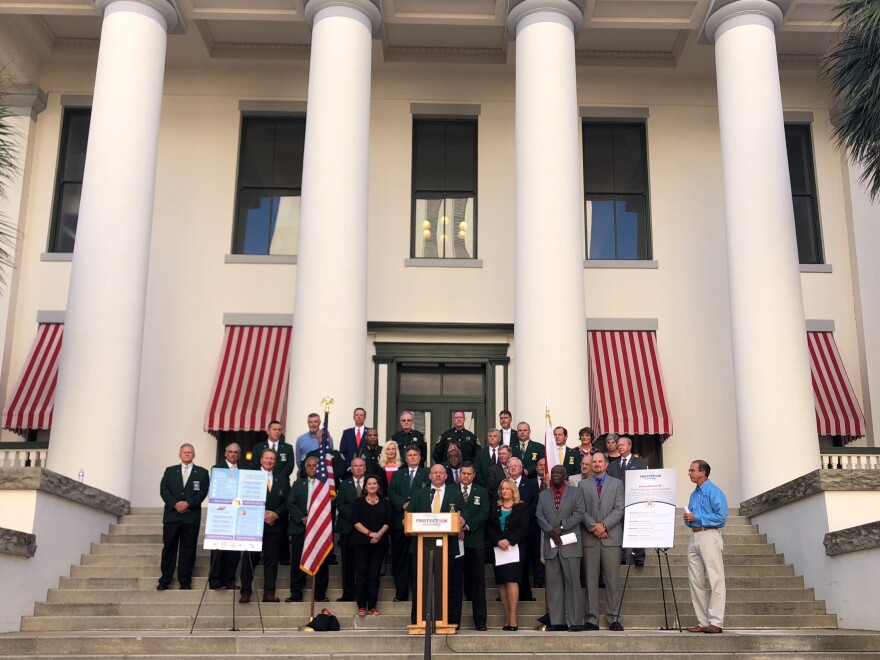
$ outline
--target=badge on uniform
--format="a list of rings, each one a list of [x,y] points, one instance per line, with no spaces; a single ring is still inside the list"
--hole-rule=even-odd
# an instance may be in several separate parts
[[[533,451],[531,460],[533,461],[537,461],[537,453]]]
[[[200,482],[196,480],[194,480],[193,483],[193,490],[196,491],[200,491]]]
[[[475,496],[474,499],[474,505],[476,506],[480,506],[481,498],[480,496]]]
[[[281,453],[280,456],[282,462],[286,462],[287,460],[287,455],[283,453]]]

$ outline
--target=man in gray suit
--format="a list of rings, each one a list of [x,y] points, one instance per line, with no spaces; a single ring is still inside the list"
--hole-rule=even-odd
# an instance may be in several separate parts
[[[619,569],[619,560],[623,538],[622,523],[624,512],[624,490],[622,481],[607,474],[607,458],[600,452],[592,457],[593,476],[582,480],[579,486],[585,508],[583,540],[587,591],[586,622],[584,629],[589,630],[598,630],[599,606],[599,583],[600,569],[604,574],[606,619],[611,631],[624,631],[618,615],[621,596]]]
[[[551,471],[551,486],[540,493],[536,513],[539,526],[544,533],[544,549],[546,584],[549,596],[550,624],[547,630],[576,632],[584,630],[583,601],[579,586],[579,571],[582,554],[581,527],[584,516],[584,500],[577,488],[567,485],[565,467],[556,464]],[[576,537],[574,542],[563,544],[562,536],[572,534]]]

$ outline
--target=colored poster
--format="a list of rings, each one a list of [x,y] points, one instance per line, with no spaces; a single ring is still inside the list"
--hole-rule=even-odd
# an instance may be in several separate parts
[[[657,470],[631,470],[626,473],[624,530],[623,547],[630,548],[673,548],[676,517],[675,501],[676,495],[676,469],[659,469]]]
[[[208,549],[261,551],[262,546],[263,525],[265,509],[266,483],[261,471],[249,470],[214,468],[212,472],[208,499],[207,516],[203,548]]]

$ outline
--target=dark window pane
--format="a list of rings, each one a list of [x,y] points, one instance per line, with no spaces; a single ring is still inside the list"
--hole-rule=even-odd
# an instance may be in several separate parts
[[[610,259],[615,259],[614,202],[610,199],[588,199],[586,212],[588,236],[588,258],[597,260]]]
[[[821,246],[818,234],[818,222],[815,212],[813,198],[807,195],[794,195],[793,204],[799,259],[800,264],[822,264]]]
[[[291,120],[278,120],[277,124],[275,144],[275,164],[272,185],[277,187],[301,189],[305,129],[305,120]]]
[[[442,393],[442,373],[415,373],[403,372],[399,375],[400,381],[399,391],[400,395],[417,396],[440,396]]]
[[[812,155],[809,143],[809,126],[787,126],[785,131],[788,160],[791,184],[793,194],[808,194],[813,192],[812,171]]]
[[[617,234],[617,259],[628,260],[647,259],[647,226],[644,199],[636,196],[631,196],[623,200],[615,201],[615,218]]]
[[[265,119],[245,118],[243,123],[239,178],[240,185],[252,187],[268,187],[273,185],[275,153],[275,119]]]
[[[72,253],[74,248],[82,186],[80,183],[69,183],[62,185],[59,197],[53,252]]]
[[[644,128],[642,125],[621,125],[613,127],[614,141],[614,193],[643,193],[646,189],[643,132]]]
[[[450,122],[446,128],[446,153],[445,182],[444,191],[476,191],[476,183],[475,124],[460,122]]]
[[[589,193],[609,193],[614,192],[613,139],[611,127],[606,125],[585,124],[583,129],[585,191]]]
[[[64,161],[63,181],[82,181],[84,170],[90,122],[90,111],[68,111],[66,130],[66,152],[63,157]]]
[[[238,226],[239,230],[236,253],[260,255],[293,255],[297,253],[298,241],[300,196],[292,194],[283,194],[277,191],[245,189],[240,192],[239,201],[240,206]]]
[[[460,374],[452,373],[447,373],[443,375],[443,395],[452,396],[480,396],[484,394],[483,385],[483,378],[482,374],[476,373],[470,374],[464,373]]]
[[[445,125],[438,122],[421,122],[417,121],[414,126],[414,187],[416,191],[443,191],[445,187],[446,153]]]

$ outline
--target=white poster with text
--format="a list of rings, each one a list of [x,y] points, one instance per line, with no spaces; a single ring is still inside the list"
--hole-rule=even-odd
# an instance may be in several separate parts
[[[673,548],[676,517],[676,469],[658,469],[656,470],[634,470],[626,472],[625,495],[625,510],[623,548]]]

